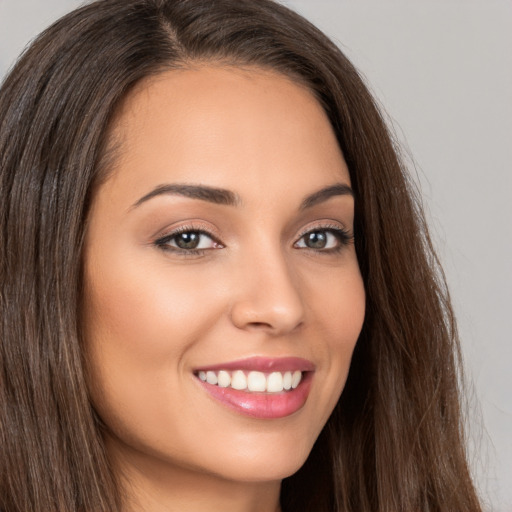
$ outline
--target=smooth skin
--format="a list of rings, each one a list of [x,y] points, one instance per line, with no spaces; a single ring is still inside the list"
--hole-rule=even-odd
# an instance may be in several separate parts
[[[355,199],[348,193],[325,194],[305,207],[304,199],[334,185],[350,186],[349,173],[330,124],[320,104],[306,88],[277,73],[256,68],[239,69],[210,64],[166,72],[140,83],[121,106],[111,136],[118,153],[112,173],[96,192],[90,213],[84,261],[84,323],[92,402],[108,429],[105,438],[108,451],[125,486],[125,511],[195,511],[250,512],[279,510],[280,480],[296,472],[304,462],[340,396],[364,318],[365,296],[352,236]],[[315,365],[311,391],[302,409],[280,419],[255,419],[225,406],[206,392],[194,372],[197,368],[252,357],[303,357]],[[219,204],[205,198],[188,197],[159,187],[179,184],[224,189],[235,204]]]

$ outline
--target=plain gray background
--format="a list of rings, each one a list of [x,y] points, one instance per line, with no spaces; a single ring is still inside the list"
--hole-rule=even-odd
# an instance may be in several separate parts
[[[512,1],[503,0],[283,0],[285,4],[305,15],[338,43],[365,76],[388,115],[390,122],[412,158],[411,169],[422,189],[434,239],[446,272],[458,318],[467,368],[471,457],[478,485],[488,510],[512,512],[512,285],[512,209],[510,199],[512,195]],[[4,75],[27,43],[53,20],[83,2],[75,0],[0,0],[0,78]]]

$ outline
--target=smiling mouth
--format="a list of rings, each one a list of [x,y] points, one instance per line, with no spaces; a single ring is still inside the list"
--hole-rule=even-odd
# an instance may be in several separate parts
[[[300,370],[282,372],[276,371],[269,373],[257,371],[244,372],[243,370],[230,371],[226,370],[211,371],[200,371],[196,374],[200,380],[209,384],[217,386],[221,388],[230,388],[235,390],[244,391],[251,393],[277,393],[286,392],[297,388],[302,380],[303,374]]]
[[[292,357],[286,358],[271,358],[255,357],[248,359],[201,368],[194,371],[194,375],[201,386],[212,398],[231,409],[243,415],[263,419],[276,419],[292,415],[304,406],[309,395],[315,370],[315,365],[306,359]]]

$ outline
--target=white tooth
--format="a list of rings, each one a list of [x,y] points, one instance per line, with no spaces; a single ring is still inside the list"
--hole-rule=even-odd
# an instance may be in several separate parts
[[[283,377],[282,373],[278,372],[273,372],[268,376],[267,383],[267,391],[270,392],[282,392],[283,390]]]
[[[247,387],[247,379],[243,371],[239,370],[238,370],[233,373],[233,375],[231,379],[231,386],[233,389],[240,390],[245,390]]]
[[[247,386],[250,391],[259,392],[264,392],[266,389],[266,379],[265,375],[261,372],[255,371],[251,371],[248,376],[247,382]]]
[[[289,372],[285,372],[283,379],[283,386],[284,390],[290,390],[292,386],[292,373],[288,371]]]
[[[206,382],[210,383],[208,384],[216,385],[218,382],[217,376],[215,372],[211,371],[207,371],[206,374]]]
[[[293,373],[292,380],[292,387],[294,390],[298,386],[300,382],[302,377],[302,373],[300,371],[296,371]]]
[[[201,381],[205,382],[207,378],[206,375],[207,374],[203,371],[199,371],[198,376]]]
[[[231,378],[230,374],[226,371],[225,371],[220,370],[218,374],[218,386],[221,387],[227,387],[229,386],[231,382]]]

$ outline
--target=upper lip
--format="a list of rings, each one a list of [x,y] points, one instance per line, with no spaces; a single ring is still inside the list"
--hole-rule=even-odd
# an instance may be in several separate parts
[[[258,356],[237,360],[212,365],[202,366],[195,371],[245,370],[246,371],[258,371],[268,373],[275,371],[283,372],[290,371],[315,371],[315,366],[311,361],[298,357],[282,357],[274,358]]]

